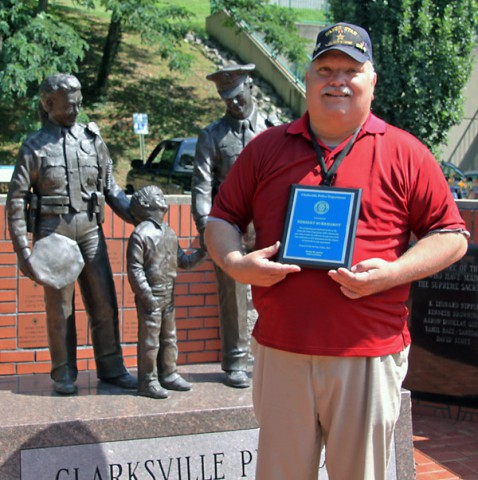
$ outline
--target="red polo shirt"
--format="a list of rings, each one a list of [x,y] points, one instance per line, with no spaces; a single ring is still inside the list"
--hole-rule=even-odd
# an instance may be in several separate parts
[[[388,124],[371,114],[361,130],[352,148],[339,167],[334,186],[363,189],[353,259],[353,263],[376,257],[389,261],[396,260],[408,247],[411,232],[419,238],[435,230],[466,228],[438,164],[427,148],[410,134]],[[398,352],[411,342],[407,322],[408,312],[405,303],[409,295],[409,284],[356,300],[349,299],[340,292],[339,285],[328,278],[327,271],[302,267],[301,272],[288,275],[285,280],[271,287],[253,287],[254,304],[259,315],[253,335],[263,345],[296,353],[337,356],[379,356]],[[317,185],[321,183],[320,167],[307,130],[308,113],[293,123],[266,130],[250,142],[233,166],[216,196],[211,215],[237,225],[244,231],[252,219],[256,230],[256,248],[260,249],[273,244],[281,238],[291,184]],[[348,141],[325,153],[325,166],[330,167],[333,155],[338,153]]]

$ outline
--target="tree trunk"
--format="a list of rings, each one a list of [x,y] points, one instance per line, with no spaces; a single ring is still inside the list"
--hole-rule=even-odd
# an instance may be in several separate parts
[[[38,13],[45,12],[47,11],[48,5],[48,0],[39,0],[38,7]]]
[[[107,92],[108,77],[111,72],[112,66],[118,52],[119,46],[121,39],[121,16],[116,19],[112,19],[110,23],[109,28],[97,77],[96,86],[96,94],[100,96],[105,96]]]

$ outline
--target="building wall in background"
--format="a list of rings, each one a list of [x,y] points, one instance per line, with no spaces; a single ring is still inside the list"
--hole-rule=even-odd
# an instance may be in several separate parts
[[[459,166],[462,171],[478,169],[478,48],[476,48],[474,54],[475,61],[472,73],[464,90],[465,103],[464,106],[464,117],[461,122],[450,129],[448,137],[448,143],[443,149],[442,159]]]
[[[327,0],[269,0],[269,3],[277,5],[283,7],[305,9],[309,9],[326,10],[328,9],[329,1]]]

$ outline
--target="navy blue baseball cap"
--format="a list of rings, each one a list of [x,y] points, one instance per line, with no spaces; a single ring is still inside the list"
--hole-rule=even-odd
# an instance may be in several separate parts
[[[320,31],[317,37],[316,44],[312,57],[312,62],[322,54],[331,50],[338,50],[348,55],[358,62],[363,63],[367,61],[373,62],[371,41],[369,35],[366,30],[361,27],[352,24],[344,23],[337,23]]]

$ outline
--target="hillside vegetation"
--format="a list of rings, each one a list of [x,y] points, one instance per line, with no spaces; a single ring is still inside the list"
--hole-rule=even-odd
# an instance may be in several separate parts
[[[145,136],[146,152],[150,152],[159,140],[169,136],[196,135],[203,126],[222,113],[223,107],[212,83],[205,80],[205,76],[216,68],[212,61],[206,58],[200,48],[184,41],[184,48],[194,54],[193,66],[187,74],[171,73],[166,64],[160,60],[156,49],[140,44],[135,35],[126,35],[110,78],[108,99],[94,104],[88,95],[88,86],[93,83],[109,18],[100,11],[81,10],[70,6],[68,2],[56,2],[55,8],[61,8],[66,21],[70,22],[82,31],[90,46],[88,53],[77,75],[82,83],[84,97],[81,121],[96,121],[115,161],[117,181],[122,184],[131,159],[140,157],[139,137],[133,133],[132,113],[148,113],[150,134]],[[12,163],[21,142],[21,138],[15,138],[15,126],[20,121],[21,111],[2,112],[0,131],[2,141],[0,148],[0,164]]]
[[[93,85],[109,21],[109,15],[100,8],[93,11],[78,8],[70,0],[50,1],[50,7],[60,12],[64,19],[80,31],[83,38],[87,39],[90,47],[77,75],[82,83],[84,99],[80,121],[96,121],[115,161],[116,177],[119,184],[124,186],[124,181],[131,159],[140,157],[139,137],[133,133],[132,113],[148,113],[149,135],[145,136],[146,156],[160,140],[174,136],[195,136],[206,125],[223,113],[224,107],[218,96],[213,83],[206,80],[205,76],[216,69],[214,62],[207,57],[201,43],[194,42],[194,36],[206,41],[205,19],[209,12],[209,0],[170,0],[166,3],[184,6],[196,14],[190,26],[193,32],[192,41],[184,41],[184,49],[194,56],[190,71],[185,74],[170,71],[167,65],[158,55],[160,46],[154,47],[141,44],[138,36],[124,34],[123,41],[109,81],[109,97],[96,102],[89,94],[89,86]],[[12,111],[0,110],[2,117],[0,124],[0,164],[13,164],[22,139],[18,134],[23,105]],[[300,11],[301,19],[312,22],[320,20],[316,11]]]

